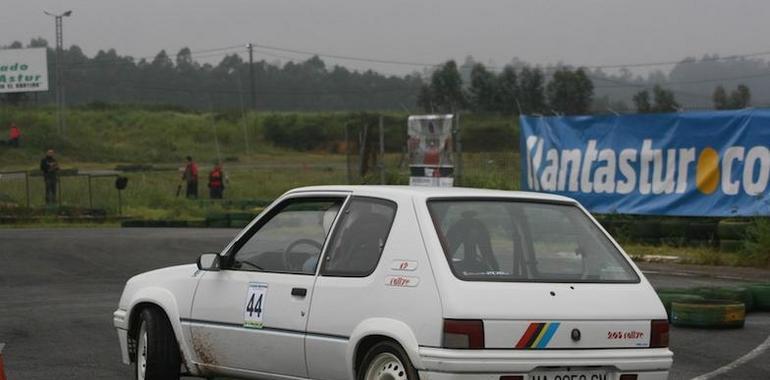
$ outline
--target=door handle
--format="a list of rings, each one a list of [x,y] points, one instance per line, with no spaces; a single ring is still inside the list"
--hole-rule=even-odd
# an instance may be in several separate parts
[[[307,289],[305,288],[292,288],[291,293],[292,296],[305,297],[307,294]]]

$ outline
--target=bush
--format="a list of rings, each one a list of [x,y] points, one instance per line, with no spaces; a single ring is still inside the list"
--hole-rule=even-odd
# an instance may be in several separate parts
[[[313,150],[328,146],[335,137],[339,138],[340,133],[333,133],[326,124],[325,118],[316,118],[312,119],[296,114],[291,114],[287,115],[272,115],[264,119],[264,136],[266,140],[278,146],[299,150]]]

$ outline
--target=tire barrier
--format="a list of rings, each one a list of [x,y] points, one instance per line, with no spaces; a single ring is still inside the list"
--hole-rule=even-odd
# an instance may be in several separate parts
[[[745,312],[748,313],[754,310],[754,299],[753,294],[747,287],[707,287],[703,288],[698,288],[694,289],[694,294],[701,295],[704,299],[725,300],[739,302],[743,303],[745,306]]]
[[[206,227],[206,224],[204,220],[126,220],[121,222],[121,227],[128,228],[195,228]]]
[[[255,212],[234,212],[230,213],[211,213],[206,216],[205,223],[207,227],[218,228],[243,228],[255,218],[259,214]]]
[[[727,220],[723,220],[718,223],[717,231],[720,241],[725,240],[741,240],[745,238],[746,230],[752,223],[745,221]]]
[[[738,252],[742,250],[744,246],[744,240],[736,240],[720,239],[719,246],[719,250],[723,252]]]
[[[699,295],[683,293],[658,293],[659,298],[663,304],[667,314],[669,321],[671,321],[671,307],[673,302],[701,301],[704,300],[704,297]],[[679,289],[679,291],[684,291],[683,289]]]
[[[671,321],[672,325],[682,327],[717,328],[743,328],[745,321],[745,307],[743,303],[734,301],[724,300],[702,300],[696,301],[672,302],[671,309]]]
[[[770,311],[770,282],[765,284],[761,284],[749,286],[748,289],[753,297],[754,306],[754,310],[763,311]]]
[[[719,225],[723,223],[722,230],[726,240],[741,240],[746,221],[737,220],[721,220],[706,218],[664,218],[642,217],[634,218],[609,215],[595,215],[597,219],[609,233],[629,242],[654,245],[664,244],[676,246],[700,246],[717,247],[719,242]],[[726,247],[733,249],[737,245],[728,243]]]
[[[243,228],[251,222],[258,214],[262,210],[256,210],[252,212],[227,212],[209,213],[204,220],[143,220],[139,219],[125,220],[121,222],[121,227],[132,228],[159,228],[174,227],[201,228],[205,227],[216,228]]]
[[[691,222],[687,224],[687,226],[685,235],[688,241],[692,241],[696,240],[703,241],[716,241],[717,233],[717,222],[716,221],[712,222]]]

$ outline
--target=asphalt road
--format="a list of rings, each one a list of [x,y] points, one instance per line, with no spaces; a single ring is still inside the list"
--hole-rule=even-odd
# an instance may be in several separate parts
[[[8,379],[131,379],[129,368],[121,363],[116,334],[112,326],[112,316],[125,281],[134,274],[169,265],[194,262],[200,252],[218,250],[236,234],[237,230],[219,229],[0,229],[0,343],[7,343],[3,353]],[[750,314],[744,330],[704,330],[671,328],[671,348],[676,353],[671,379],[689,379],[715,370],[731,363],[750,352],[770,337],[770,313]],[[770,379],[770,352],[766,351],[717,378],[750,379]],[[653,284],[661,286],[681,286],[724,285],[737,282],[694,276],[682,276],[657,272],[647,275]]]

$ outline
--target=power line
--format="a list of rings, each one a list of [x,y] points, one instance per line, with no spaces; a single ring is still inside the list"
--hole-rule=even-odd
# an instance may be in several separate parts
[[[718,56],[706,58],[699,60],[678,60],[636,63],[615,64],[593,65],[567,65],[569,66],[586,68],[587,69],[602,69],[630,67],[645,67],[684,64],[694,64],[706,62],[712,62],[732,60],[770,55],[770,51],[761,51],[741,54],[737,54],[723,57]],[[352,56],[288,48],[257,44],[253,46],[268,50],[287,52],[305,55],[333,58],[337,59],[372,63],[428,67],[440,66],[441,64],[421,62],[384,59]],[[506,66],[487,66],[490,68],[501,70]]]
[[[299,54],[331,58],[342,60],[365,62],[369,63],[388,64],[395,65],[414,66],[429,67],[440,66],[440,64],[419,62],[382,59],[359,57],[327,53],[294,49],[284,48],[258,44],[252,44],[256,47],[268,50],[278,51]]]
[[[67,81],[71,83],[77,83],[102,87],[124,87],[134,89],[141,89],[170,92],[191,93],[208,93],[231,94],[247,94],[242,90],[220,89],[210,89],[195,87],[162,86],[152,85],[128,81],[122,81],[106,83],[100,83],[92,81],[82,80],[77,80],[68,78]],[[333,95],[366,94],[389,93],[398,93],[413,94],[417,89],[405,87],[403,88],[358,89],[332,90],[318,90],[300,91],[288,89],[271,89],[256,92],[260,95]]]
[[[90,62],[69,64],[66,66],[69,68],[81,68],[95,66],[101,66],[117,64],[121,65],[132,64],[136,65],[139,62],[143,60],[153,60],[159,53],[151,56],[137,57],[124,56],[119,58],[111,59],[99,59],[93,58]],[[244,49],[244,45],[234,45],[226,47],[206,49],[195,51],[191,51],[190,55],[193,57],[207,57],[230,54],[236,49]],[[173,55],[169,55],[170,59]]]

